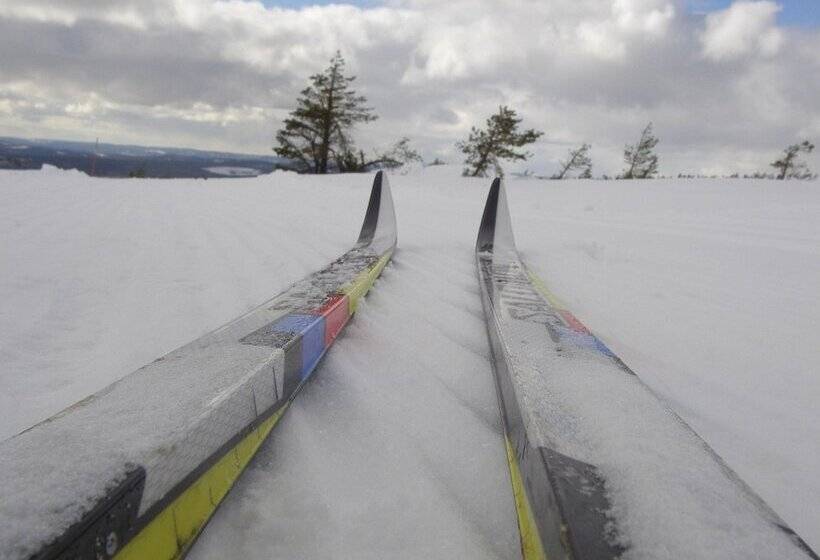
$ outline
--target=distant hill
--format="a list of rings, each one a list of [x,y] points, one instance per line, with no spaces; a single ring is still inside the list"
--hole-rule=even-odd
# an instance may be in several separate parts
[[[248,177],[269,173],[276,169],[296,169],[293,161],[273,156],[250,155],[179,148],[165,148],[80,142],[59,140],[25,139],[9,137],[0,137],[0,169],[39,169],[45,164],[64,169],[77,169],[90,175],[106,177],[191,178]]]

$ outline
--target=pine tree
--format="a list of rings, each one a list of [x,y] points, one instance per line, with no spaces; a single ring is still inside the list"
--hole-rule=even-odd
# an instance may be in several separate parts
[[[814,176],[806,164],[797,158],[801,152],[808,154],[812,152],[815,146],[810,141],[805,141],[801,143],[788,146],[784,151],[784,156],[769,165],[780,171],[776,179],[782,180],[787,178],[802,179],[810,179]]]
[[[622,175],[622,179],[643,179],[650,178],[657,174],[658,166],[658,157],[653,151],[659,140],[653,134],[651,121],[645,128],[642,133],[639,142],[635,145],[626,145],[624,153],[624,160],[627,166]]]
[[[522,119],[517,117],[516,112],[506,106],[500,106],[497,114],[492,115],[487,121],[485,129],[471,128],[470,134],[467,140],[457,143],[456,147],[466,155],[464,176],[484,177],[491,165],[498,176],[503,176],[503,170],[500,164],[500,160],[526,160],[531,154],[525,151],[515,150],[536,141],[543,133],[532,129],[519,132],[518,127]]]
[[[591,146],[585,143],[576,149],[570,149],[566,160],[559,162],[560,170],[551,178],[559,180],[564,179],[569,172],[573,170],[581,170],[580,178],[591,178],[592,174],[592,162],[589,153]]]
[[[351,90],[351,83],[355,80],[355,76],[345,76],[345,61],[338,51],[327,69],[310,77],[310,85],[301,92],[297,102],[297,107],[284,122],[284,127],[277,132],[276,139],[278,144],[274,149],[277,155],[298,161],[304,170],[314,173],[327,173],[329,163],[334,159],[346,157],[347,153],[355,152],[350,134],[351,130],[356,123],[373,121],[377,118],[366,104],[366,98]]]

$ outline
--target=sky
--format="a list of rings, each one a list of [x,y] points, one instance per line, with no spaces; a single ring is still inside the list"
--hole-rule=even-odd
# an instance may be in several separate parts
[[[777,20],[781,25],[811,27],[817,27],[820,23],[820,2],[817,0],[782,0],[779,4],[782,10],[778,15]],[[687,7],[692,13],[706,13],[726,9],[732,4],[732,0],[689,0]]]
[[[69,139],[270,153],[275,133],[311,74],[321,71],[338,48],[345,57],[356,84],[380,118],[355,130],[355,142],[366,151],[386,147],[405,135],[427,160],[462,161],[454,146],[502,104],[515,108],[527,126],[544,132],[528,161],[506,169],[550,174],[570,147],[591,142],[595,175],[620,171],[624,144],[636,141],[642,128],[651,120],[658,135],[661,173],[722,173],[763,171],[786,145],[807,139],[820,142],[820,0],[393,0],[321,5],[294,0],[267,3],[233,0],[0,0],[0,135]],[[820,151],[809,159],[820,168]]]

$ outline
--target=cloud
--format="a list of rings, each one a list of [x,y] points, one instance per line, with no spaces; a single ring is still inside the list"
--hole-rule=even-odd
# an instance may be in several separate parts
[[[784,39],[783,32],[777,27],[776,17],[781,8],[777,3],[768,0],[735,2],[725,10],[709,14],[706,18],[706,28],[701,36],[701,40],[704,56],[716,61],[733,59],[752,54],[757,54],[769,57],[776,55],[782,46]]]
[[[0,134],[80,138],[269,153],[275,131],[310,74],[320,71],[338,48],[344,53],[357,86],[382,118],[357,130],[356,139],[365,149],[389,144],[402,136],[410,136],[426,157],[458,161],[453,144],[501,104],[511,104],[525,118],[524,125],[546,131],[527,166],[548,174],[570,144],[593,142],[597,172],[618,172],[623,147],[652,119],[660,138],[661,167],[665,173],[706,169],[749,170],[755,158],[762,169],[786,144],[805,136],[820,137],[820,32],[777,27],[777,6],[770,2],[737,2],[724,11],[705,16],[688,14],[682,0],[395,0],[373,8],[333,5],[288,9],[266,7],[262,3],[236,0],[121,0],[3,0],[0,13]]]
[[[605,60],[623,59],[628,53],[631,42],[643,39],[657,39],[665,36],[675,17],[675,6],[670,2],[651,0],[615,0],[611,6],[609,18],[585,20],[581,21],[577,28],[577,36],[587,52]]]

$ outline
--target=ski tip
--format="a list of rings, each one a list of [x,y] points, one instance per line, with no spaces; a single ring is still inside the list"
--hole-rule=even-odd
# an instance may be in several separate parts
[[[388,178],[381,169],[375,175],[368,205],[357,243],[358,247],[370,246],[380,253],[395,247],[397,238],[395,213]]]
[[[492,251],[494,238],[496,217],[498,205],[498,198],[501,187],[501,179],[496,177],[493,181],[488,194],[479,228],[476,244],[476,252],[485,252]]]
[[[507,203],[504,185],[500,178],[495,178],[490,188],[479,228],[475,249],[477,253],[488,252],[494,255],[501,253],[516,253],[515,244],[511,226],[511,220]]]

